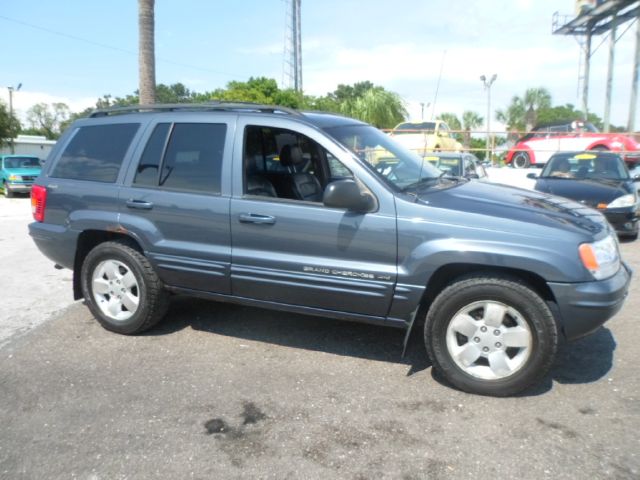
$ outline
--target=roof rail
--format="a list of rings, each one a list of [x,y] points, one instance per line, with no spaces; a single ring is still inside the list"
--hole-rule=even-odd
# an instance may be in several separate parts
[[[174,111],[242,111],[268,113],[275,113],[293,115],[302,115],[297,110],[287,107],[272,105],[267,105],[249,102],[226,102],[212,101],[214,102],[198,103],[155,104],[149,105],[135,105],[94,110],[88,117],[92,118],[122,114],[139,112],[144,113]]]

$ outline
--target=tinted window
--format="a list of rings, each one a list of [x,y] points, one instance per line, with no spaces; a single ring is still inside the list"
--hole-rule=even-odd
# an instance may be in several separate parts
[[[173,189],[213,193],[220,193],[220,180],[226,128],[226,124],[183,123],[185,124],[174,124],[164,160],[160,177],[160,186]]]
[[[130,145],[133,138],[139,128],[139,124],[110,124],[80,127],[67,146],[52,173],[53,177],[105,182],[115,182],[125,154]]]
[[[156,126],[146,146],[136,171],[136,175],[134,179],[134,184],[141,186],[157,186],[158,182],[158,173],[166,141],[167,134],[171,125],[167,123],[163,123]]]

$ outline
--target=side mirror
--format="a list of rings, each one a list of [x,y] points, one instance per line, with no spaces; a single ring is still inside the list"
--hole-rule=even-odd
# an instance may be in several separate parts
[[[525,176],[530,179],[534,179],[534,180],[538,178],[538,175],[535,173],[529,173]]]
[[[360,188],[354,179],[343,179],[328,184],[324,191],[323,200],[323,204],[328,207],[345,209],[359,213],[367,213],[376,210],[377,206],[377,202],[375,198],[371,193]]]

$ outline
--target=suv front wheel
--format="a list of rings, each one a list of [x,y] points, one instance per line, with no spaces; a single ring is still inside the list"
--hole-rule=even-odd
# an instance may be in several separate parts
[[[436,370],[455,386],[464,391],[485,395],[508,396],[515,394],[537,383],[545,376],[552,364],[557,347],[557,327],[551,312],[541,296],[525,284],[514,278],[487,274],[466,277],[446,287],[436,298],[430,307],[425,321],[425,338],[426,348]]]
[[[113,241],[100,244],[90,251],[83,263],[81,271],[81,284],[84,297],[91,312],[104,328],[122,334],[136,334],[150,328],[162,319],[168,307],[168,293],[164,289],[161,281],[146,258],[141,253],[122,242]]]

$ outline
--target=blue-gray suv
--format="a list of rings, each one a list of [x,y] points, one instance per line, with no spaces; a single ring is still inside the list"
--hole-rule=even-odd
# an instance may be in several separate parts
[[[405,341],[418,326],[423,327],[426,348],[435,368],[458,388],[473,393],[501,396],[512,395],[540,381],[552,364],[559,340],[577,338],[594,330],[619,311],[627,294],[631,272],[620,258],[616,235],[598,211],[554,196],[450,176],[404,148],[370,125],[334,114],[301,112],[270,106],[216,103],[196,105],[157,105],[96,111],[88,118],[75,121],[56,145],[31,193],[34,219],[29,232],[41,251],[58,265],[74,270],[74,298],[83,298],[94,316],[107,330],[132,335],[154,326],[165,315],[171,293],[401,328],[406,331]]]

